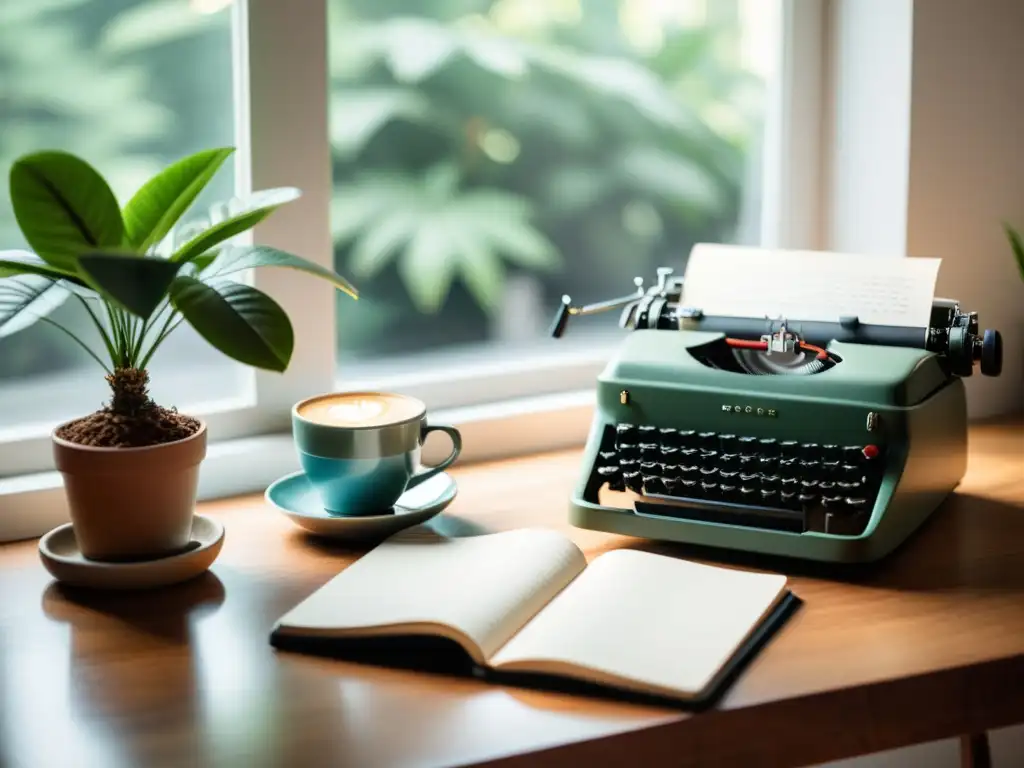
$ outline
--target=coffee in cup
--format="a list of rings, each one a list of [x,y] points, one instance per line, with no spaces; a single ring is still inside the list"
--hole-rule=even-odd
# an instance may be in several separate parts
[[[386,392],[340,392],[311,397],[296,404],[292,410],[293,435],[302,469],[319,493],[326,512],[339,515],[369,515],[388,513],[403,493],[448,468],[461,453],[461,434],[452,426],[428,425],[425,403],[411,396]],[[454,447],[448,457],[436,466],[425,468],[420,467],[420,456],[426,436],[433,431],[443,431],[449,435]]]

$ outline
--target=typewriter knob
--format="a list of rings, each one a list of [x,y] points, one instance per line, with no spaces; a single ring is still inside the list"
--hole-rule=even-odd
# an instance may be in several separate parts
[[[982,374],[988,376],[1000,376],[1002,367],[1002,351],[1001,334],[995,329],[985,329],[981,344],[980,365]]]

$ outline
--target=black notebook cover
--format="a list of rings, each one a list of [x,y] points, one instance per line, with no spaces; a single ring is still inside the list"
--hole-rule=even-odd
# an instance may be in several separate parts
[[[715,704],[738,678],[748,663],[756,656],[802,603],[792,592],[787,592],[719,672],[708,688],[698,696],[682,699],[639,693],[563,677],[519,672],[505,672],[477,666],[459,644],[446,638],[418,635],[347,638],[300,636],[271,631],[269,642],[277,650],[334,658],[362,664],[442,675],[463,677],[472,676],[497,684],[642,703],[688,710],[703,710]]]

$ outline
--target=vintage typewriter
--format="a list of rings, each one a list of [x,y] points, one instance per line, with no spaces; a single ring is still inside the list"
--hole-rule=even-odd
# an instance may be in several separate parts
[[[570,500],[570,520],[575,526],[641,537],[833,562],[861,562],[879,560],[909,536],[958,484],[967,468],[967,423],[964,381],[978,365],[983,375],[998,376],[1001,368],[1001,340],[996,330],[979,331],[977,313],[962,311],[956,301],[933,300],[928,328],[874,325],[849,315],[831,321],[710,315],[683,302],[684,278],[662,267],[655,284],[645,289],[642,277],[635,280],[635,291],[621,298],[578,307],[566,295],[552,326],[552,336],[561,337],[570,318],[621,309],[619,325],[630,332],[598,378],[595,415],[585,450],[583,470]]]

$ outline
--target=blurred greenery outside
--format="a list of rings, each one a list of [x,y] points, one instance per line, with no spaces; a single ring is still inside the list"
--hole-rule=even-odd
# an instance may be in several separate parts
[[[756,242],[759,219],[759,161],[768,83],[744,63],[744,43],[756,31],[772,53],[776,38],[750,24],[773,25],[778,3],[760,0],[330,0],[330,110],[335,196],[332,213],[337,269],[357,283],[360,301],[338,296],[339,353],[343,365],[471,345],[540,342],[563,292],[588,302],[631,291],[633,275],[651,279],[658,265],[680,267],[696,241]],[[7,198],[6,173],[16,156],[35,149],[61,148],[80,153],[112,180],[122,201],[162,165],[200,148],[233,142],[229,0],[3,0],[0,17],[0,249],[23,247]],[[0,341],[0,379],[21,379],[96,365],[54,328],[38,324]],[[161,352],[164,366],[206,364],[232,369],[184,325]],[[225,171],[200,202],[203,206],[232,195],[232,175]],[[611,314],[594,327],[614,327]]]

